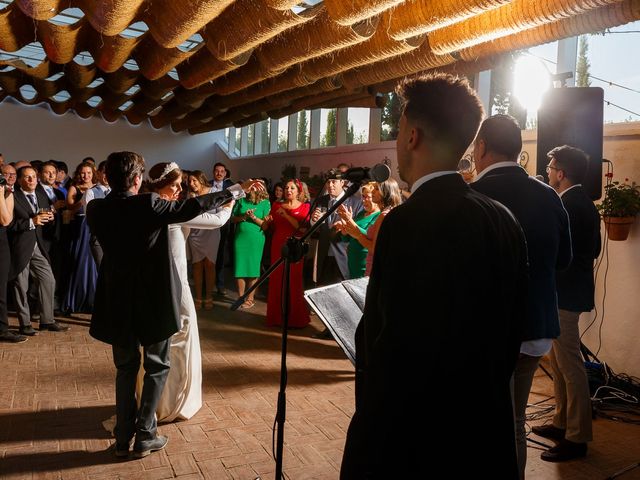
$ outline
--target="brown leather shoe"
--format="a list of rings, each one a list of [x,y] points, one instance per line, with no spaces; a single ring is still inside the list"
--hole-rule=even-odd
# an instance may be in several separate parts
[[[548,462],[561,462],[586,456],[587,450],[587,443],[578,443],[563,439],[554,447],[546,451],[541,454],[541,459]]]
[[[565,429],[558,428],[551,424],[547,425],[537,426],[532,427],[532,432],[538,436],[554,440],[560,441],[564,439],[566,431]]]

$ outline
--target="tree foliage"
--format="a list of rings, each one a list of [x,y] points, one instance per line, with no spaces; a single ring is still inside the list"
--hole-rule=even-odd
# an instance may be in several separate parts
[[[336,109],[329,109],[327,116],[327,128],[324,136],[321,142],[321,146],[334,146],[337,144],[336,115]]]
[[[396,140],[398,133],[398,127],[401,114],[401,108],[400,101],[397,94],[394,92],[388,93],[388,99],[382,110],[382,123],[381,140],[385,141],[388,140]]]
[[[309,124],[308,122],[306,110],[301,110],[298,115],[297,136],[297,149],[299,150],[308,149],[310,145],[310,139],[308,133]]]
[[[513,93],[514,87],[514,78],[515,62],[519,54],[518,52],[505,55],[493,68],[491,74],[491,104],[489,108],[490,114],[507,114],[513,116],[523,128],[526,123],[526,109],[518,102]]]
[[[578,55],[576,70],[576,87],[587,87],[591,86],[590,73],[590,64],[588,58],[589,47],[588,43],[588,39],[586,35],[579,36]]]

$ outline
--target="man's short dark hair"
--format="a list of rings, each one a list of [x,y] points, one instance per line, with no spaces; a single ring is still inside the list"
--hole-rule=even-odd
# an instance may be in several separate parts
[[[144,170],[144,160],[142,156],[134,152],[123,151],[121,152],[113,152],[107,158],[106,168],[105,172],[109,180],[109,184],[112,189],[117,192],[123,192],[129,190],[134,184],[136,176],[142,177]]]
[[[31,161],[30,162],[31,166],[34,167],[34,168],[38,174],[40,174],[44,163],[42,160],[33,160]]]
[[[42,166],[43,169],[46,166],[51,166],[55,168],[56,172],[58,171],[58,166],[56,161],[50,160],[48,161],[46,161]]]
[[[556,168],[564,171],[565,175],[572,184],[578,184],[584,181],[588,168],[589,156],[581,149],[567,145],[562,145],[553,149],[547,153],[547,158],[556,160]]]
[[[466,79],[444,74],[433,74],[406,80],[399,84],[396,91],[400,99],[403,113],[410,120],[418,124],[424,134],[429,138],[429,142],[451,162],[453,169],[475,137],[483,114],[483,107],[478,97],[469,85]]]
[[[104,172],[106,168],[107,161],[105,160],[104,160],[100,162],[97,167],[97,171]]]
[[[522,137],[520,127],[516,119],[509,115],[499,114],[485,119],[480,128],[477,135],[477,140],[483,140],[487,152],[492,152],[504,156],[511,161],[516,161],[522,149]]]
[[[62,161],[58,161],[52,160],[53,161],[56,163],[58,170],[62,170],[65,174],[68,174],[68,167],[66,163]]]
[[[22,167],[20,167],[17,171],[17,179],[20,180],[25,175],[25,171],[28,170],[33,170],[36,174],[37,176],[37,169],[30,165],[26,165]]]

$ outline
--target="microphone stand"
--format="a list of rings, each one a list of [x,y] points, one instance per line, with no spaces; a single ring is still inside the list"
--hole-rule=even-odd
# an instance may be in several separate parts
[[[281,354],[280,387],[278,395],[276,416],[277,430],[276,453],[276,463],[275,480],[282,480],[284,430],[286,411],[287,367],[286,363],[289,315],[290,305],[290,264],[300,261],[308,250],[308,245],[304,242],[327,221],[330,215],[336,211],[341,204],[359,190],[363,180],[359,180],[351,183],[343,196],[330,208],[325,213],[308,231],[299,238],[292,235],[282,247],[282,255],[246,292],[231,305],[230,309],[236,311],[248,295],[262,284],[280,265],[284,263],[282,306],[282,343]]]

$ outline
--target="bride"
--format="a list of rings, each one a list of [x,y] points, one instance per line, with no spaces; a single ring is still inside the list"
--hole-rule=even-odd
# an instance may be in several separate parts
[[[181,329],[171,337],[170,356],[170,368],[166,384],[157,408],[157,421],[170,422],[179,419],[189,419],[202,407],[202,370],[200,344],[195,306],[188,282],[186,250],[186,240],[191,228],[204,229],[212,229],[219,228],[229,220],[233,203],[231,202],[214,214],[206,212],[185,223],[169,225],[169,243],[173,259],[180,279],[182,292],[180,310]],[[181,192],[182,173],[177,163],[163,163],[155,164],[149,171],[148,189],[158,194],[161,198],[172,201],[178,200]],[[138,399],[142,388],[143,369],[141,369],[138,379]]]

